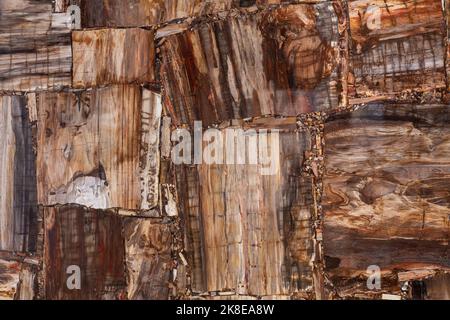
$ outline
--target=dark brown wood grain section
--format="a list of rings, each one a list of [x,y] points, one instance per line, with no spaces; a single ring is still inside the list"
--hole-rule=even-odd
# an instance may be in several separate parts
[[[160,220],[132,218],[125,218],[123,223],[124,231],[128,285],[128,298],[131,300],[167,300],[169,296],[169,282],[171,274],[172,261],[171,256],[173,244],[171,225]]]
[[[45,234],[44,264],[45,290],[46,299],[122,299],[126,299],[125,254],[124,239],[122,233],[122,219],[112,212],[89,209],[75,206],[64,206],[60,207],[44,208]],[[71,266],[78,267],[80,272],[80,285],[79,289],[68,286],[68,282],[73,283],[69,277],[75,274]]]
[[[113,0],[100,0],[96,1],[82,0],[78,0],[83,13],[82,22],[83,27],[108,27],[131,26],[143,26],[156,25],[165,21],[197,15],[204,13],[211,13],[216,10],[226,10],[231,8],[232,0],[205,1],[201,0],[133,0],[129,1]]]
[[[70,30],[68,26],[69,16],[65,14],[52,14],[52,1],[16,0],[2,0],[0,4],[1,19],[0,24],[0,91],[28,91],[38,89],[50,89],[70,85],[71,79],[71,45]]]
[[[324,178],[324,248],[327,259],[327,270],[338,288],[344,289],[346,283],[367,277],[366,270],[371,265],[379,266],[384,277],[395,277],[396,272],[427,269],[444,271],[450,268],[448,245],[450,233],[450,108],[446,105],[369,105],[354,113],[345,113],[330,119],[325,128],[325,164],[326,172]],[[364,281],[363,291],[368,291]],[[396,288],[401,290],[395,280]]]
[[[448,0],[447,1],[443,3],[445,4],[444,9],[444,14],[446,15],[447,33],[446,39],[447,41],[447,61],[446,59],[447,66],[446,64],[447,70],[447,102],[450,101],[450,94],[449,96],[450,88],[450,1]]]
[[[25,96],[0,96],[0,250],[23,252],[32,252],[36,251],[37,229],[37,210],[35,156],[33,150],[31,126],[28,119],[27,106],[27,100]]]
[[[322,3],[315,5],[292,5],[252,15],[232,17],[224,20],[197,25],[191,30],[165,37],[161,49],[163,59],[162,78],[167,94],[166,104],[175,124],[190,124],[195,120],[202,120],[205,125],[231,119],[238,119],[268,115],[296,116],[301,113],[335,108],[339,103],[337,43],[339,37],[337,17],[331,4]]]

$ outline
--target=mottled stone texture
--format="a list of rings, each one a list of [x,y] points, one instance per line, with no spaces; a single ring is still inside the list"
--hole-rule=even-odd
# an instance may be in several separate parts
[[[44,205],[67,204],[78,204],[100,209],[118,208],[135,211],[151,209],[158,204],[159,138],[159,122],[161,114],[161,106],[160,99],[136,86],[119,85],[90,91],[79,92],[41,93],[37,95],[37,170],[39,203]]]

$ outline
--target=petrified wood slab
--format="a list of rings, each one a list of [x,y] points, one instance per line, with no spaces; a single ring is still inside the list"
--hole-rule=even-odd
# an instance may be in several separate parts
[[[199,300],[223,301],[248,301],[257,300],[261,301],[268,300],[291,300],[291,296],[289,295],[282,295],[266,296],[258,297],[254,296],[238,295],[232,295],[229,293],[221,293],[219,292],[217,296],[211,296],[203,297]]]
[[[326,172],[324,178],[324,247],[327,263],[327,270],[337,287],[341,289],[349,278],[357,279],[361,275],[366,275],[367,267],[376,264],[387,278],[401,270],[406,271],[419,269],[448,270],[450,266],[448,239],[450,232],[450,110],[449,106],[437,105],[414,106],[410,105],[369,105],[356,112],[343,114],[330,119],[325,128],[325,162]]]
[[[84,31],[74,31],[72,34],[73,58],[73,88],[79,88],[94,87],[103,85],[112,84],[147,83],[155,81],[155,55],[153,37],[154,39],[154,31],[150,30],[136,28],[132,29],[104,29]]]
[[[37,286],[38,272],[38,266],[31,264],[23,263],[22,268],[19,274],[19,282],[17,287],[17,291],[15,297],[16,300],[32,300],[36,298],[37,289],[38,285]]]
[[[31,126],[28,120],[26,107],[27,101],[24,96],[0,96],[0,250],[26,252],[32,252],[36,250],[37,220],[36,178],[35,167],[35,157],[32,144]]]
[[[243,8],[250,7],[254,5],[273,5],[283,3],[288,3],[305,2],[301,0],[254,0],[250,1],[218,0],[211,1],[205,0],[130,0],[126,1],[120,0],[72,0],[71,2],[80,6],[82,15],[82,27],[86,28],[93,27],[134,27],[154,25],[174,20],[190,17],[217,13],[235,8]],[[319,2],[322,0],[308,2]]]
[[[295,128],[287,126],[280,134],[280,162],[274,175],[261,175],[261,165],[204,164],[196,166],[177,166],[177,185],[182,217],[185,222],[185,247],[191,287],[194,293],[217,291],[231,294],[260,296],[285,295],[295,291],[311,289],[311,270],[310,263],[313,249],[311,221],[312,199],[312,184],[310,178],[301,176],[304,153],[310,149],[309,133],[305,132],[295,132]]]
[[[66,12],[71,3],[75,3],[78,1],[70,0],[54,0],[53,11],[59,13]]]
[[[125,218],[123,222],[126,256],[126,261],[128,281],[128,298],[131,300],[167,300],[169,295],[169,283],[172,263],[171,254],[173,245],[173,241],[171,231],[171,227],[168,223],[163,224],[161,220],[156,220],[133,218]]]
[[[96,27],[103,26],[107,27],[128,26],[145,26],[154,25],[166,21],[179,18],[183,18],[194,15],[199,15],[203,13],[211,13],[215,11],[231,9],[232,0],[221,0],[212,2],[200,0],[183,0],[179,1],[169,0],[134,0],[130,1],[112,0],[102,0],[98,1],[80,0],[80,6],[82,10],[82,25],[85,27]]]
[[[45,89],[71,85],[71,41],[69,25],[70,16],[64,13],[52,14],[52,0],[41,1],[23,0],[2,0],[0,4],[1,19],[0,24],[0,91],[28,91],[38,89]]]
[[[161,49],[163,63],[162,70],[162,79],[167,95],[166,104],[175,124],[190,124],[195,120],[202,120],[205,125],[231,119],[273,115],[295,116],[300,113],[333,108],[337,106],[339,98],[337,44],[339,37],[336,14],[331,4],[323,3],[315,5],[292,5],[251,15],[232,17],[222,20],[192,26],[192,30],[165,37]]]
[[[450,273],[441,273],[430,270],[426,270],[430,273],[427,274],[423,272],[416,278],[412,281],[405,282],[406,288],[405,292],[408,298],[414,300],[450,300]],[[400,273],[399,275],[399,281],[400,279]]]
[[[351,52],[351,74],[349,78],[352,95],[365,96],[388,96],[396,95],[401,98],[401,92],[406,93],[406,97],[411,98],[411,91],[415,90],[416,95],[428,91],[445,88],[445,49],[443,28],[444,18],[441,4],[441,0],[393,0],[388,2],[381,0],[350,0],[349,5],[350,25],[352,41]]]
[[[128,210],[148,210],[157,206],[159,187],[159,138],[161,107],[160,96],[137,86],[119,86],[80,92],[41,93],[37,94],[37,160],[38,194],[39,203],[43,205],[66,204],[78,204],[100,209],[117,208]]]
[[[125,252],[121,218],[111,212],[90,209],[74,206],[65,206],[61,207],[43,208],[45,225],[44,272],[45,299],[126,299],[126,284],[124,256]],[[80,275],[80,287],[74,287],[76,283],[73,277],[77,274],[77,267]]]

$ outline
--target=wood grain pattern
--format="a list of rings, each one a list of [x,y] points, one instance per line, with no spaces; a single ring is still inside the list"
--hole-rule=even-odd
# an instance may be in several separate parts
[[[53,11],[57,13],[62,13],[67,11],[67,9],[71,3],[72,2],[76,3],[76,1],[66,0],[54,0]]]
[[[153,43],[154,31],[137,28],[135,29],[104,29],[84,31],[73,31],[72,36],[73,64],[73,82],[72,84],[74,88],[82,88],[93,87],[110,84],[148,83],[155,81],[155,72],[154,68],[155,60],[154,41]]]
[[[272,176],[262,176],[260,170],[260,165],[200,165],[196,167],[184,166],[177,167],[177,188],[179,195],[182,215],[186,225],[185,237],[186,253],[191,280],[191,287],[194,293],[200,293],[208,291],[231,292],[238,295],[253,295],[257,296],[280,295],[311,288],[311,269],[309,265],[312,252],[311,215],[311,179],[301,176],[304,152],[310,149],[308,133],[297,133],[287,130],[280,134],[280,151],[281,157],[278,172]]]
[[[324,179],[324,250],[328,257],[327,270],[339,288],[351,279],[355,280],[361,275],[366,276],[366,269],[371,265],[378,265],[386,278],[400,270],[404,271],[422,269],[449,270],[448,242],[450,234],[450,186],[450,126],[449,107],[441,105],[414,106],[406,105],[370,105],[356,112],[340,115],[330,120],[325,126],[325,159],[326,173]]]
[[[382,0],[355,0],[349,2],[350,27],[352,39],[351,54],[351,75],[350,79],[351,93],[358,96],[391,95],[399,95],[403,92],[415,90],[416,94],[445,88],[445,49],[442,25],[444,21],[440,0],[419,0],[409,1],[394,0],[386,2]]]
[[[336,17],[333,6],[325,3],[314,5],[293,5],[248,16],[235,17],[194,26],[192,30],[166,37],[161,49],[163,59],[162,74],[162,81],[167,92],[166,107],[169,111],[175,124],[190,124],[195,120],[201,120],[207,125],[231,119],[255,117],[263,115],[274,115],[295,116],[300,113],[335,108],[339,102],[337,50],[335,46],[339,37]]]
[[[426,292],[426,300],[450,300],[450,274],[438,274],[430,278],[425,280]]]
[[[126,299],[126,291],[125,264],[124,258],[125,252],[121,218],[111,212],[89,209],[76,206],[64,206],[60,207],[44,208],[45,234],[44,263],[44,272],[45,298],[63,300],[70,299],[74,300],[85,299]],[[66,284],[68,277],[73,273],[67,272],[69,266],[79,266],[81,273],[81,286],[79,290],[70,290]]]
[[[118,0],[98,0],[94,1],[86,0],[72,0],[72,2],[80,6],[82,13],[82,26],[86,28],[93,27],[135,27],[155,25],[189,17],[198,17],[204,15],[219,13],[227,10],[252,7],[256,5],[260,6],[275,5],[282,3],[293,3],[304,2],[301,0],[252,0],[248,1],[220,0],[209,1],[207,0],[130,0],[126,1]],[[320,2],[325,0],[309,1],[306,2]]]
[[[26,106],[27,102],[25,96],[0,96],[0,250],[24,252],[34,252],[36,248],[37,222],[36,179],[35,166],[35,157],[32,146],[31,126],[28,120]]]
[[[115,86],[106,88],[82,92],[41,93],[37,95],[37,133],[38,137],[37,158],[38,193],[39,203],[44,205],[65,204],[73,203],[101,209],[118,208],[135,211],[151,209],[158,204],[159,146],[159,132],[161,112],[161,104],[158,95],[141,90],[138,86]]]
[[[107,27],[130,26],[146,26],[158,24],[167,20],[186,17],[205,10],[201,0],[188,1],[184,0],[180,1],[166,0],[134,0],[130,1],[110,0],[91,1],[85,0],[80,0],[80,6],[83,12],[82,21],[83,27]],[[218,8],[229,9],[230,0],[221,0],[219,1],[209,2],[209,6]]]
[[[444,14],[446,14],[447,20],[446,18],[447,28],[447,38],[446,36],[447,44],[447,57],[446,61],[447,73],[447,101],[450,101],[450,96],[449,98],[448,94],[450,91],[450,1],[448,0],[447,1],[443,3],[445,4],[444,9]]]
[[[28,91],[38,89],[50,89],[70,85],[71,81],[71,67],[72,61],[70,31],[68,24],[70,16],[64,13],[52,14],[52,7],[51,0],[40,1],[28,0],[3,0],[0,5],[0,10],[2,17],[0,24],[0,91]]]
[[[169,284],[172,263],[171,254],[173,243],[170,225],[162,223],[160,220],[156,220],[129,218],[125,218],[123,223],[124,227],[124,232],[128,281],[128,299],[133,300],[167,300],[169,296]]]

